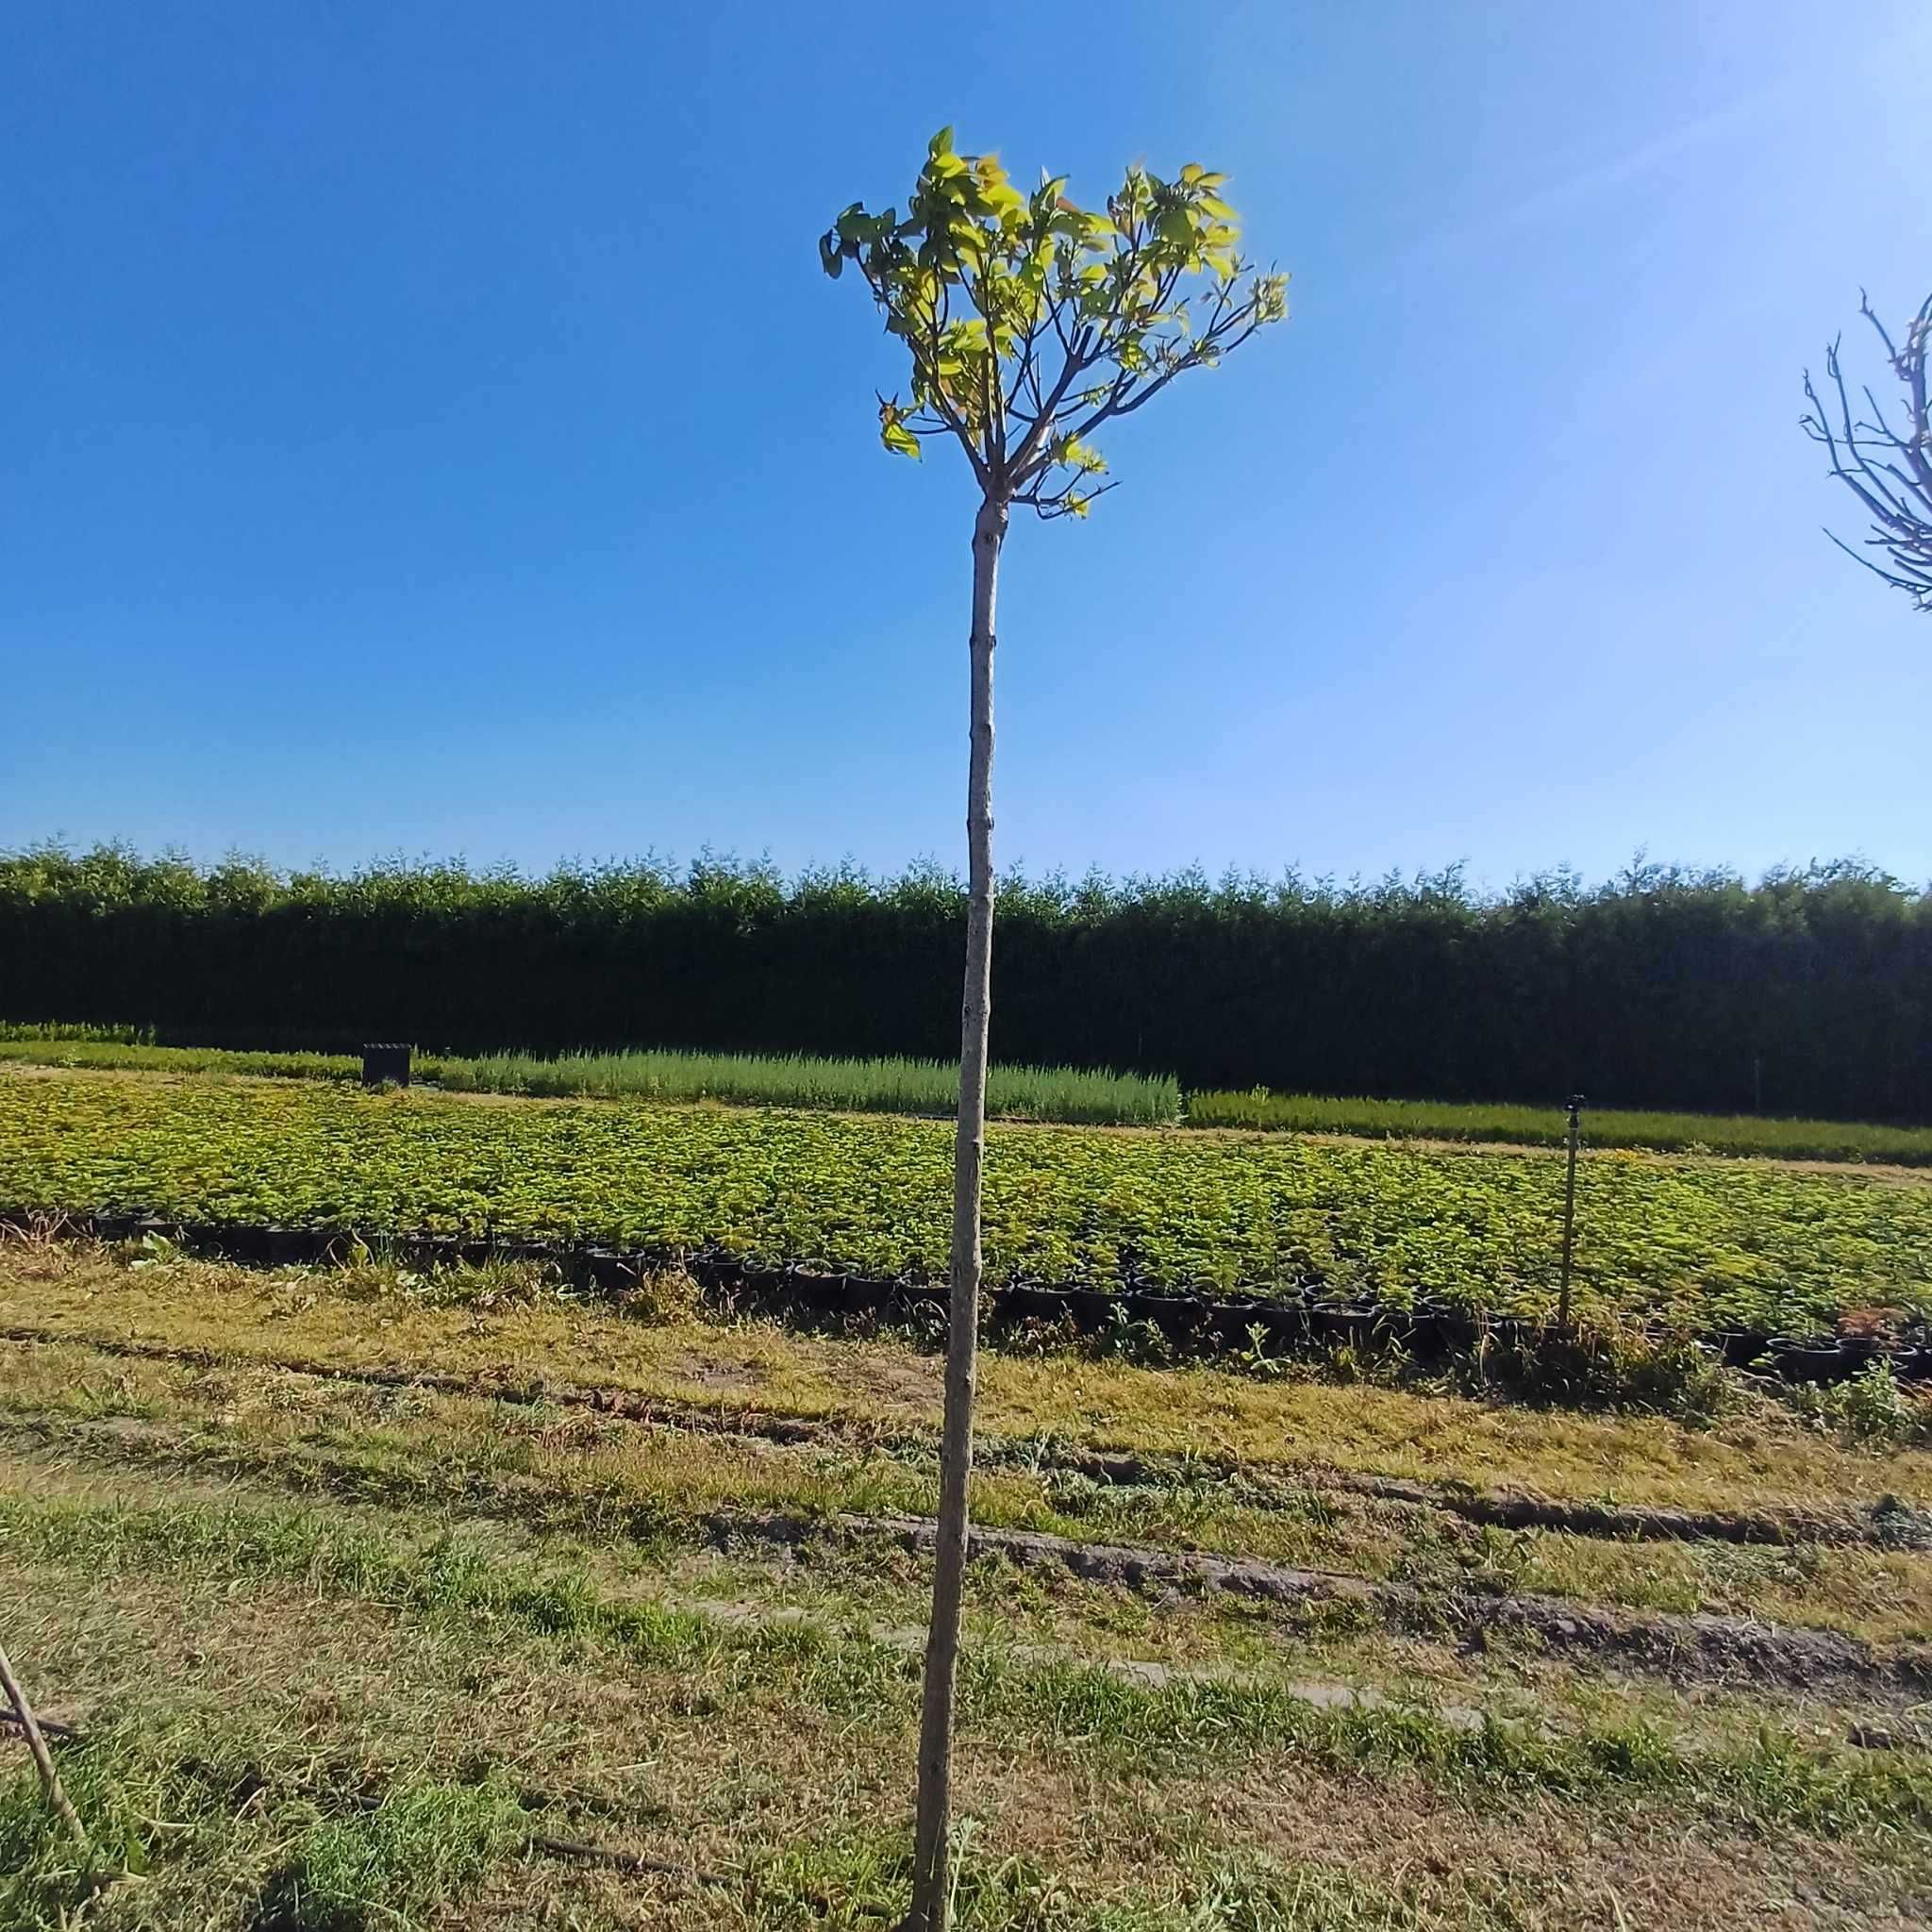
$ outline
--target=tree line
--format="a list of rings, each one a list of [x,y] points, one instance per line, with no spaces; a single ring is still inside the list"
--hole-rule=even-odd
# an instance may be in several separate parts
[[[1932,1120],[1932,892],[1842,861],[1743,879],[1730,874],[1639,864],[1594,887],[1564,872],[1482,895],[1456,873],[1364,884],[1300,877],[1008,878],[1003,882],[991,1048],[998,1060],[1174,1072],[1189,1089],[1247,1086],[1407,1097],[1537,1100],[1580,1090],[1607,1105]],[[643,1044],[947,1058],[956,1053],[964,887],[934,867],[877,879],[847,866],[785,877],[768,866],[718,860],[563,865],[542,877],[450,863],[385,861],[350,873],[284,872],[241,858],[207,866],[109,845],[80,854],[47,847],[0,856],[0,1018],[142,1025],[200,1043],[339,1046],[388,1037],[454,1052]]]

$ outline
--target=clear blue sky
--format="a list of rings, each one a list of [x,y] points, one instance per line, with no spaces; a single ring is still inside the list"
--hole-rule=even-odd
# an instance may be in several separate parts
[[[1923,0],[1625,0],[1616,7],[1434,1],[957,9],[943,53],[899,6],[99,4],[10,8],[0,25],[0,845],[58,834],[344,864],[396,850],[545,866],[560,855],[713,849],[887,868],[960,850],[970,491],[947,451],[918,468],[878,451],[871,395],[900,372],[858,289],[821,277],[813,242],[841,205],[900,199],[935,125],[1030,176],[1046,161],[1096,201],[1127,158],[1224,168],[1255,249],[1293,273],[1294,319],[1216,372],[1191,377],[1109,439],[1120,488],[1085,525],[1016,524],[1002,587],[998,844],[1003,864],[1382,873],[1461,861],[1489,884],[1564,861],[1601,876],[1633,854],[1744,867],[1856,852],[1918,881],[1932,875],[1932,623],[1827,546],[1820,524],[1857,529],[1798,429],[1800,369],[1856,311],[1860,283],[1896,318],[1932,287],[1932,17]]]

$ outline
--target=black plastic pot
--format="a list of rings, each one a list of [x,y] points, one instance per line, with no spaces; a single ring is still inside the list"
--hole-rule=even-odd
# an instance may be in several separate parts
[[[1226,1345],[1236,1347],[1246,1346],[1250,1341],[1250,1329],[1261,1323],[1259,1310],[1266,1306],[1253,1297],[1229,1297],[1203,1304],[1202,1324],[1204,1331]]]
[[[1790,1343],[1772,1349],[1774,1372],[1786,1380],[1832,1383],[1844,1379],[1863,1363],[1853,1363],[1835,1343]]]
[[[1308,1311],[1308,1326],[1314,1339],[1331,1345],[1360,1345],[1371,1340],[1382,1324],[1383,1316],[1372,1307],[1316,1306]]]
[[[1737,1329],[1724,1329],[1717,1332],[1710,1340],[1719,1359],[1728,1366],[1736,1368],[1746,1368],[1764,1356],[1771,1345],[1771,1338],[1760,1332]]]
[[[273,1243],[270,1228],[260,1225],[246,1225],[202,1232],[202,1242],[245,1263],[268,1265],[273,1260]]]
[[[1085,1288],[1067,1288],[1063,1292],[1066,1307],[1077,1327],[1083,1332],[1095,1332],[1108,1324],[1112,1318],[1116,1297],[1103,1291]]]
[[[1307,1344],[1312,1336],[1311,1308],[1303,1301],[1264,1301],[1255,1302],[1246,1312],[1249,1318],[1247,1325],[1262,1327],[1267,1341],[1278,1347],[1299,1347]]]
[[[843,1313],[856,1317],[876,1316],[891,1305],[891,1285],[864,1275],[848,1275],[841,1278],[839,1292],[839,1306]]]
[[[302,1230],[279,1225],[272,1225],[264,1230],[267,1261],[273,1268],[297,1265],[309,1258],[305,1252]]]
[[[1060,1292],[1029,1284],[1014,1284],[996,1291],[993,1303],[1001,1320],[1014,1323],[1032,1320],[1049,1323],[1057,1321],[1065,1310],[1064,1297]]]
[[[1208,1304],[1199,1296],[1173,1295],[1136,1291],[1118,1295],[1115,1299],[1128,1321],[1152,1324],[1168,1340],[1179,1341],[1198,1333],[1205,1327]]]
[[[1433,1359],[1454,1353],[1456,1344],[1452,1318],[1439,1309],[1418,1309],[1410,1312],[1406,1319],[1397,1323],[1393,1331],[1397,1339],[1417,1356]]]

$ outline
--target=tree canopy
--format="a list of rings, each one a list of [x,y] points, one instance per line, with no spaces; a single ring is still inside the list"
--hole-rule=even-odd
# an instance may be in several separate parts
[[[918,458],[924,437],[949,432],[963,446],[984,492],[1001,501],[1028,504],[1043,516],[1082,515],[1109,485],[1094,432],[1141,408],[1184,371],[1210,366],[1287,310],[1287,276],[1258,272],[1239,253],[1240,224],[1221,192],[1225,177],[1191,162],[1170,182],[1135,164],[1100,212],[1071,200],[1065,177],[1047,176],[1028,194],[1013,186],[996,157],[956,154],[950,127],[934,136],[905,213],[851,204],[820,241],[821,263],[834,278],[854,264],[911,359],[909,399],[879,397],[880,439],[890,452]]]

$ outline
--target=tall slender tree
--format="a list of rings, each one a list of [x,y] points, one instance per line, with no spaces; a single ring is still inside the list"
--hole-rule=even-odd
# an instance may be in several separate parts
[[[1932,348],[1932,295],[1928,295],[1895,341],[1861,291],[1861,312],[1878,337],[1886,359],[1904,394],[1889,409],[1867,384],[1859,386],[1862,406],[1855,405],[1841,366],[1840,339],[1826,350],[1826,379],[1834,399],[1827,408],[1807,371],[1804,390],[1810,406],[1800,425],[1827,450],[1831,473],[1853,491],[1871,519],[1870,533],[1857,551],[1833,535],[1832,541],[1888,584],[1909,594],[1919,611],[1932,612],[1932,395],[1928,395],[1927,350]]]
[[[923,1696],[910,1932],[944,1932],[951,1921],[950,1837],[953,1708],[965,1563],[982,1273],[981,1204],[994,897],[991,791],[996,584],[1011,509],[1026,506],[1042,517],[1083,516],[1110,484],[1093,433],[1139,409],[1185,372],[1212,366],[1286,311],[1286,276],[1255,272],[1240,253],[1237,218],[1221,194],[1224,177],[1193,163],[1168,181],[1135,164],[1101,212],[1069,199],[1064,177],[1046,177],[1028,194],[1014,188],[995,157],[956,154],[949,127],[932,139],[905,214],[848,206],[819,243],[824,270],[835,278],[853,264],[910,360],[908,399],[878,397],[880,438],[888,452],[919,458],[924,437],[949,436],[962,450],[981,492],[972,537],[971,708],[967,822],[969,879],[943,1437],[933,1593]]]

